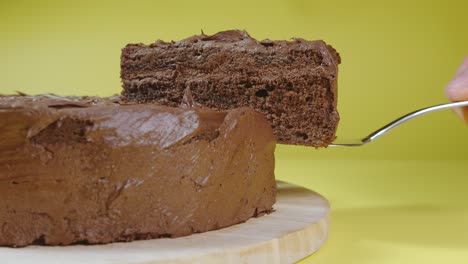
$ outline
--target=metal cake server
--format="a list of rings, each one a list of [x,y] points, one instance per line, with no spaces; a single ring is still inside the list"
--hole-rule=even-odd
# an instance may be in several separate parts
[[[334,146],[355,147],[364,145],[373,141],[386,133],[396,127],[408,121],[417,117],[428,113],[446,109],[451,109],[466,106],[468,106],[468,101],[459,101],[461,102],[450,103],[437,105],[425,108],[412,112],[401,117],[393,121],[379,129],[373,132],[367,136],[361,139],[342,140],[338,138],[331,144],[328,146]]]

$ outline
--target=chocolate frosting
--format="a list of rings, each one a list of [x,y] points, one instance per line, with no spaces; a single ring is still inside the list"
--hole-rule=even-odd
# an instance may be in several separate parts
[[[193,106],[193,100],[183,108],[173,108],[150,104],[122,104],[117,97],[105,99],[94,97],[60,97],[52,95],[35,96],[1,96],[0,102],[0,245],[21,246],[32,244],[63,245],[78,243],[104,243],[148,238],[181,236],[225,227],[271,211],[275,200],[274,159],[275,140],[270,126],[263,116],[248,108],[219,112]]]
[[[331,46],[327,44],[322,40],[309,41],[302,38],[292,38],[292,41],[280,40],[275,40],[273,41],[266,39],[259,41],[249,35],[246,31],[238,30],[225,30],[212,35],[207,35],[203,33],[199,35],[195,35],[179,41],[173,42],[166,42],[162,40],[158,40],[154,43],[147,45],[142,43],[136,44],[128,44],[127,48],[132,46],[141,47],[146,47],[149,49],[141,49],[130,55],[128,55],[130,59],[144,56],[151,53],[151,48],[164,48],[168,46],[173,45],[180,47],[193,46],[202,49],[214,46],[223,49],[231,49],[234,47],[238,49],[245,49],[246,52],[256,53],[260,49],[267,49],[272,52],[284,52],[286,47],[294,46],[298,49],[319,49],[323,57],[326,61],[323,65],[324,67],[331,68],[330,71],[337,72],[337,67],[341,62],[341,58],[338,52]]]

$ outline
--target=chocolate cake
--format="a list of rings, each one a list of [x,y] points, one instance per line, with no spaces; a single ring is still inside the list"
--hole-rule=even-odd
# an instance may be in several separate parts
[[[149,104],[122,104],[115,99],[44,96],[0,96],[0,246],[24,246],[32,244],[61,245],[80,243],[92,244],[162,237],[176,237],[225,227],[245,221],[249,218],[271,212],[275,199],[274,159],[275,139],[269,123],[262,115],[249,108],[241,108],[220,112],[199,108],[187,100],[183,109]]]
[[[258,41],[250,37],[245,31],[232,30],[217,33],[211,36],[201,34],[176,42],[165,42],[160,40],[150,45],[138,44],[129,44],[122,50],[121,61],[121,77],[123,85],[123,101],[144,103],[154,102],[175,107],[180,103],[185,89],[190,88],[196,101],[210,108],[220,110],[249,106],[264,114],[270,122],[279,143],[308,145],[318,147],[328,146],[334,139],[339,117],[337,110],[337,66],[340,62],[339,54],[333,48],[322,41],[308,41],[298,38],[288,41],[272,41],[268,40]]]

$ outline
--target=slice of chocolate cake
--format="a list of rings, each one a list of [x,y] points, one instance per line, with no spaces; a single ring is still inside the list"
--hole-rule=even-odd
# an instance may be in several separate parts
[[[272,41],[268,40],[258,41],[252,38],[244,31],[233,30],[221,32],[211,36],[203,34],[175,42],[158,41],[150,45],[136,44],[129,44],[122,50],[121,63],[121,75],[123,86],[122,96],[125,101],[142,103],[155,102],[175,107],[180,104],[185,89],[190,88],[195,99],[199,103],[210,108],[221,110],[249,106],[264,114],[271,123],[279,143],[308,145],[318,147],[328,146],[334,139],[339,119],[337,108],[337,75],[340,58],[337,52],[323,41],[308,41],[297,38],[291,41]]]
[[[241,108],[220,112],[197,108],[174,108],[150,104],[122,105],[107,99],[93,98],[67,98],[50,96],[0,96],[0,246],[24,246],[32,244],[63,245],[78,243],[104,243],[163,237],[176,237],[225,227],[245,221],[251,217],[270,212],[275,201],[274,157],[275,141],[272,129],[264,117],[250,108]]]

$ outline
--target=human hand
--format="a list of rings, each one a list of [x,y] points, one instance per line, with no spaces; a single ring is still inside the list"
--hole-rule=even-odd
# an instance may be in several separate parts
[[[453,80],[448,83],[445,89],[446,96],[453,102],[460,101],[468,100],[468,56],[466,56],[463,62],[458,69]],[[468,107],[463,108],[458,108],[454,110],[460,118],[468,125]]]

